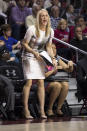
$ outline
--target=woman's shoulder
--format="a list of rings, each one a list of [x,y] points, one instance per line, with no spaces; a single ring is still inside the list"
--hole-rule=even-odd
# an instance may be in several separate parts
[[[33,34],[34,36],[35,32],[36,29],[34,25],[31,25],[27,30],[27,32],[25,33],[32,34]]]

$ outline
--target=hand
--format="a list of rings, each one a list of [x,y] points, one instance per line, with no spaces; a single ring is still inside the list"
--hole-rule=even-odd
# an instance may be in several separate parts
[[[35,56],[37,60],[42,61],[43,59],[38,52],[34,52],[34,56]]]
[[[71,61],[69,61],[68,64],[69,67],[72,67],[73,66],[73,62]]]
[[[38,52],[34,52],[34,56],[37,58],[40,56]]]
[[[54,74],[56,74],[58,70],[57,65],[55,68],[54,66],[53,73]]]
[[[23,23],[25,22],[16,22],[16,24],[21,25],[25,24]]]
[[[52,64],[53,62],[54,67],[57,67],[57,63],[56,59],[52,59]]]
[[[67,42],[69,40],[67,38],[63,38],[60,40]]]
[[[11,57],[8,61],[8,62],[11,61],[15,61],[15,57]]]
[[[17,45],[17,49],[18,47],[20,50],[21,46],[20,41],[18,41]]]

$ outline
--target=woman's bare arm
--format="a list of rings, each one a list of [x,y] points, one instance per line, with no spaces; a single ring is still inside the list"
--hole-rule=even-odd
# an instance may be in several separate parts
[[[60,59],[59,61],[59,65],[63,67],[61,68],[68,72],[72,72],[73,70],[73,62],[71,61],[67,62],[69,63],[67,64]]]

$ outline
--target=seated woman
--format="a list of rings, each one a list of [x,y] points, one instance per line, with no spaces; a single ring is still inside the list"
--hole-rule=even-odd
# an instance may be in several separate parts
[[[69,43],[69,32],[68,23],[65,19],[61,19],[58,24],[58,26],[56,30],[54,32],[54,37],[56,37],[56,38],[68,43]],[[61,56],[65,57],[63,58],[71,59],[71,53],[69,48],[68,47],[68,46],[61,44],[61,43],[54,40],[53,39],[53,43],[55,43],[57,49],[57,53]]]
[[[53,82],[47,83],[46,90],[46,91],[49,95],[49,102],[48,106],[47,115],[50,116],[54,115],[53,110],[52,112],[53,105],[56,99],[58,98],[58,103],[57,112],[56,110],[57,115],[62,116],[63,114],[63,112],[61,110],[63,104],[68,92],[68,88],[69,88],[68,82],[64,81],[60,82]],[[46,78],[51,75],[56,73],[57,71],[57,69],[63,69],[64,71],[71,72],[73,71],[73,62],[71,61],[67,62],[69,63],[67,64],[64,62],[59,58],[58,60],[58,64],[57,68],[54,68],[53,66],[52,70],[50,70],[51,68],[49,69],[48,67],[48,70],[45,74]],[[54,56],[56,56],[56,47],[53,43],[52,45],[53,51],[54,52]]]

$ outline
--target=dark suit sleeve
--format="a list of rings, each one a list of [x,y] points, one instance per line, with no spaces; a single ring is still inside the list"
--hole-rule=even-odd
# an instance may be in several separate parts
[[[83,69],[80,65],[80,63],[77,63],[77,69],[76,78],[78,82],[83,83],[87,80],[85,78],[85,73]]]

